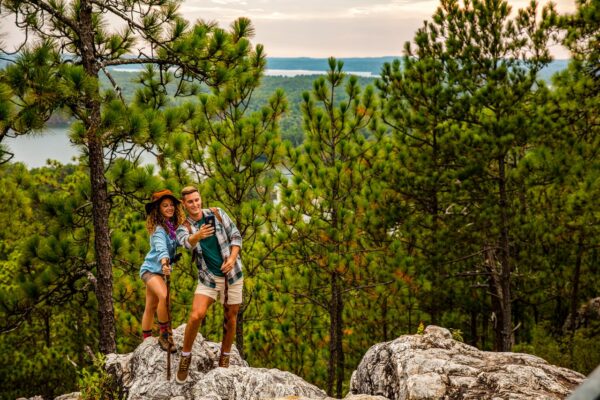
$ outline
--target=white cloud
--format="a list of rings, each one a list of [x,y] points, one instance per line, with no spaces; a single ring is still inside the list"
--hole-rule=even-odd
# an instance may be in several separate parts
[[[235,19],[242,16],[250,18],[254,24],[256,33],[255,42],[264,44],[267,52],[271,56],[304,56],[321,57],[401,55],[405,42],[413,39],[415,31],[422,25],[423,20],[429,19],[439,5],[439,0],[184,0],[180,10],[184,17],[191,21],[198,19],[213,20],[226,27]],[[7,34],[2,39],[7,43],[16,43],[19,32],[10,18],[1,18],[0,23],[0,33]],[[559,12],[573,12],[575,0],[555,0]],[[508,0],[514,11],[528,5],[530,0]],[[540,0],[541,6],[549,0]],[[552,53],[559,53],[554,48]]]
[[[368,3],[363,6],[355,7],[350,8],[347,12],[349,16],[367,16],[371,15],[375,17],[382,14],[387,15],[391,13],[396,13],[404,15],[419,16],[427,16],[431,15],[438,5],[440,3],[436,0],[408,1],[403,0],[399,1],[391,1],[380,3]]]
[[[247,5],[247,2],[244,0],[211,0],[209,1],[216,4],[225,5],[230,4],[234,4]]]

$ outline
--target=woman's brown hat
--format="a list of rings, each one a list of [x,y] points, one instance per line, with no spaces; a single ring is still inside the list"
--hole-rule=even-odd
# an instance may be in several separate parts
[[[155,206],[159,205],[163,198],[168,197],[173,200],[175,206],[177,206],[181,203],[169,189],[165,189],[153,193],[150,202],[145,205],[145,209],[147,214],[149,214]]]

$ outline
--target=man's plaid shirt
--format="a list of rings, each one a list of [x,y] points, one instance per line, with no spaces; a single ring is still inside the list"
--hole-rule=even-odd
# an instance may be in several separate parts
[[[217,208],[223,222],[222,223],[216,215],[215,218],[215,232],[221,251],[224,261],[231,255],[231,246],[240,246],[240,251],[232,269],[227,275],[229,284],[232,284],[243,276],[241,259],[239,254],[241,254],[242,240],[241,234],[229,216],[222,210],[222,209]],[[198,276],[199,282],[208,287],[215,288],[216,284],[213,275],[210,273],[203,257],[200,242],[199,240],[196,246],[197,253],[196,262],[198,269]],[[188,240],[190,235],[198,231],[199,227],[197,222],[188,217],[187,220],[191,226],[192,233],[191,234],[185,224],[180,225],[176,231],[178,243],[191,251],[192,248]],[[204,216],[211,215],[215,215],[211,209],[203,209],[202,211]]]

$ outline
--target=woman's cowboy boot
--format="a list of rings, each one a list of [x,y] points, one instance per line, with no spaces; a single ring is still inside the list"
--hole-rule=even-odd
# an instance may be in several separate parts
[[[225,353],[221,352],[218,365],[220,367],[227,368],[229,367],[230,357],[230,353]]]
[[[175,345],[173,340],[172,335],[169,331],[170,330],[167,330],[163,332],[162,331],[158,339],[159,344],[162,350],[167,351],[169,351],[169,347],[171,352],[172,353],[176,353],[177,349]]]

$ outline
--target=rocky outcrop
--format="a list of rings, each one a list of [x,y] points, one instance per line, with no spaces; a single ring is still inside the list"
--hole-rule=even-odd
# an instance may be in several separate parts
[[[537,399],[541,400],[564,399],[584,380],[585,376],[570,370],[550,365],[541,358],[525,354],[484,352],[455,340],[447,329],[429,325],[423,335],[407,335],[390,342],[377,344],[368,351],[351,378],[350,392],[344,400],[384,400],[388,399],[411,400],[439,399],[450,400],[504,400]],[[193,347],[189,381],[181,386],[174,381],[180,357],[178,353],[171,356],[171,380],[166,379],[166,353],[160,350],[156,338],[146,339],[134,352],[122,355],[112,354],[107,356],[106,368],[116,380],[115,394],[126,394],[126,399],[171,400],[256,400],[261,399],[284,400],[336,400],[326,396],[324,391],[292,374],[275,369],[251,368],[242,360],[234,346],[229,369],[217,368],[220,344],[206,341],[199,333]],[[600,393],[600,368],[574,396],[572,400],[587,400],[591,393]],[[174,331],[175,345],[182,346],[184,325]],[[54,400],[79,399],[79,392],[58,397]]]
[[[434,326],[428,326],[423,335],[410,335],[402,336],[390,342],[378,344],[370,348],[351,377],[350,392],[384,396],[390,399],[407,400],[442,399],[488,399],[492,400],[509,399],[513,400],[528,399],[564,399],[585,377],[579,373],[563,368],[550,365],[541,358],[526,354],[485,352],[452,339],[451,333],[446,329]]]
[[[132,400],[142,399],[149,400],[168,400],[211,399],[248,400],[274,398],[293,396],[320,399],[326,398],[325,392],[290,373],[274,369],[250,368],[241,358],[234,347],[230,362],[230,368],[217,368],[220,344],[206,341],[199,333],[192,349],[192,359],[189,382],[182,385],[175,383],[175,376],[180,357],[178,353],[171,356],[171,381],[166,381],[166,353],[159,348],[156,338],[147,339],[132,353],[122,355],[112,354],[107,357],[106,369],[117,378],[121,387],[127,394],[127,399]],[[174,338],[176,345],[181,348],[185,324],[174,330]]]
[[[366,354],[351,379],[350,392],[346,400],[379,400],[390,399],[413,400],[436,399],[488,399],[492,400],[511,399],[564,399],[585,377],[570,370],[550,365],[541,358],[525,354],[484,352],[452,339],[449,330],[429,325],[423,335],[407,335],[390,342],[375,345]],[[258,399],[329,400],[324,391],[292,374],[275,369],[251,368],[241,359],[234,347],[229,369],[217,368],[219,344],[206,341],[199,333],[194,345],[189,381],[183,385],[177,384],[174,379],[179,361],[179,354],[172,355],[171,381],[166,380],[166,353],[160,350],[156,338],[145,340],[133,353],[122,355],[111,354],[107,358],[106,368],[117,378],[119,388],[127,394],[127,399],[170,400],[208,399],[213,400],[253,400]],[[174,330],[175,343],[181,347],[185,325]]]
[[[80,392],[75,392],[67,394],[65,394],[57,397],[53,400],[80,400]]]

